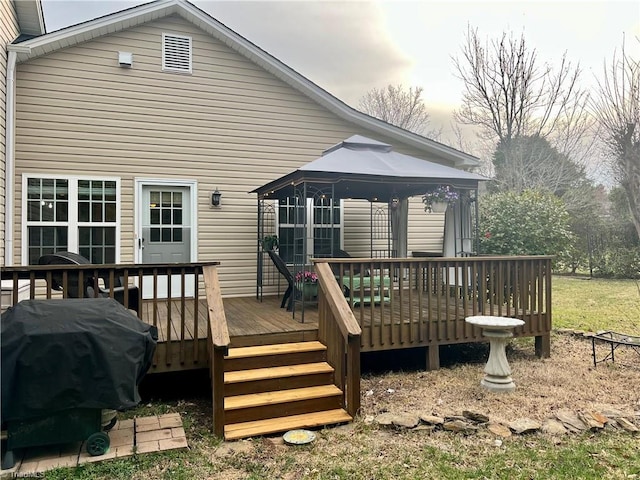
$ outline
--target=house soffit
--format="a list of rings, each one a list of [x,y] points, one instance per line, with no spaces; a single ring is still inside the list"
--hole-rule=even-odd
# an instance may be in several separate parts
[[[420,150],[427,156],[451,162],[458,168],[471,168],[478,164],[477,158],[448,146],[392,125],[353,109],[320,87],[192,4],[184,0],[158,0],[46,34],[8,47],[17,53],[18,62],[23,62],[61,49],[88,41],[104,35],[111,34],[175,14],[180,16],[263,68],[306,96],[345,120],[384,136]]]
[[[40,0],[19,0],[13,2],[16,12],[20,29],[20,33],[31,36],[40,35],[44,34],[46,30],[45,29],[44,19],[41,2]]]

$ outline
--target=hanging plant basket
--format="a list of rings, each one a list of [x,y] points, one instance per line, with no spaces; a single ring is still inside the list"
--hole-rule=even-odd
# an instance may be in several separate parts
[[[444,213],[449,205],[454,205],[459,199],[459,193],[452,187],[448,185],[440,185],[435,188],[427,192],[423,195],[422,200],[425,206],[425,210],[429,213]]]
[[[448,207],[448,203],[446,202],[433,202],[431,205],[431,212],[434,213],[445,213]]]

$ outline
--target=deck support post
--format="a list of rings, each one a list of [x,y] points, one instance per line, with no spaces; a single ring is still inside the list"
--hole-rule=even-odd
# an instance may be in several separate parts
[[[225,424],[224,405],[224,357],[228,352],[226,348],[213,347],[210,370],[212,393],[213,419],[213,434],[224,440],[224,428]]]
[[[535,353],[538,358],[550,358],[550,334],[549,333],[539,336],[535,336]]]
[[[439,370],[440,366],[439,345],[432,345],[426,347],[426,370],[430,371],[433,370]]]
[[[360,336],[353,336],[349,335],[347,341],[347,353],[346,358],[347,364],[346,395],[347,411],[353,418],[360,411],[360,390],[361,386],[360,381],[361,377],[360,352]]]

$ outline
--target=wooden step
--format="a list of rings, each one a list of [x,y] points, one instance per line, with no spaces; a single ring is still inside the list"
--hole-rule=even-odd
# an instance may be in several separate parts
[[[292,365],[226,372],[224,376],[225,386],[225,393],[227,397],[252,393],[260,393],[270,391],[291,389],[329,384],[333,383],[334,370],[327,362],[315,362],[296,365]]]
[[[226,397],[224,402],[225,412],[225,423],[228,424],[295,415],[339,408],[342,406],[342,391],[334,385],[315,386],[277,391],[271,391]]]
[[[331,410],[268,419],[231,424],[225,426],[225,440],[232,440],[287,431],[292,429],[301,428],[310,428],[343,423],[351,422],[353,419],[344,409],[335,409]]]
[[[233,348],[229,349],[229,353],[225,358],[225,371],[234,371],[308,363],[320,362],[326,360],[326,347],[321,343],[317,341],[311,341],[309,342],[302,342],[257,346]]]

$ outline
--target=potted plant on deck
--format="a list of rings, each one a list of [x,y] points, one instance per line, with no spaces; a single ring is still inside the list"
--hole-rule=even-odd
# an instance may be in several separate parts
[[[295,276],[294,279],[296,283],[296,286],[302,294],[304,300],[312,300],[317,297],[318,291],[317,292],[318,287],[317,283],[319,278],[315,272],[308,271],[298,271]]]
[[[459,199],[459,194],[449,185],[439,185],[435,188],[428,191],[423,195],[422,200],[425,206],[425,210],[429,213],[444,213],[449,205],[454,205]]]

